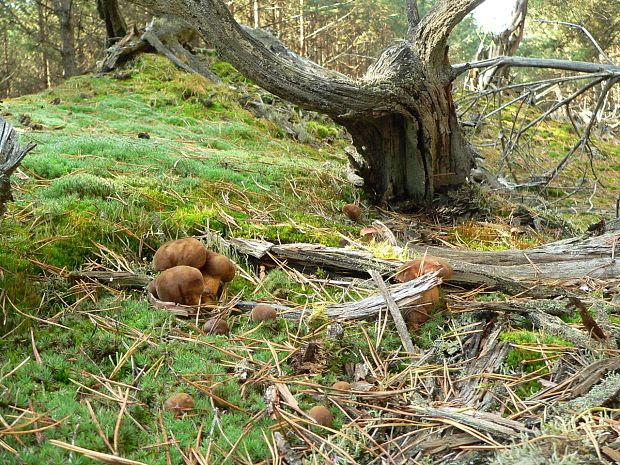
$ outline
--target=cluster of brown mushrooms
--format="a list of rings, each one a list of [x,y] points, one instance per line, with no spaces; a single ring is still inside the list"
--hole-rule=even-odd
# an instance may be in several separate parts
[[[226,256],[210,251],[197,239],[189,237],[167,242],[160,247],[155,254],[153,261],[153,265],[156,270],[162,272],[148,285],[148,291],[156,298],[162,301],[191,306],[213,304],[217,302],[221,285],[231,281],[236,273],[236,265]]]
[[[410,261],[404,264],[398,269],[395,277],[397,281],[402,283],[410,281],[430,272],[438,272],[438,276],[444,281],[451,279],[453,270],[449,263],[445,260],[441,258],[428,256],[427,256]],[[416,330],[430,318],[430,314],[440,301],[440,287],[436,286],[421,294],[416,306],[408,309],[404,313],[404,317],[410,330]]]

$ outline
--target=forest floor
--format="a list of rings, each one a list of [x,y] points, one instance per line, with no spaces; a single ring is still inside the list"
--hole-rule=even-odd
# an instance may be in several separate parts
[[[14,200],[0,226],[0,464],[105,463],[131,464],[274,463],[597,463],[618,461],[618,400],[607,392],[615,379],[617,349],[592,343],[585,347],[531,325],[519,316],[459,310],[461,302],[502,302],[514,297],[482,287],[442,286],[442,306],[412,337],[417,351],[406,355],[394,325],[385,316],[368,322],[343,321],[340,336],[330,337],[324,311],[330,305],[359,300],[378,292],[370,277],[334,275],[320,268],[305,273],[282,262],[267,268],[234,253],[240,271],[222,296],[222,308],[231,327],[230,336],[207,335],[202,328],[205,317],[179,318],[148,303],[144,290],[119,290],[108,284],[71,279],[72,271],[130,272],[151,277],[153,252],[166,240],[189,236],[200,237],[209,248],[228,254],[221,238],[265,239],[275,243],[309,243],[363,250],[382,260],[405,260],[413,255],[407,243],[481,250],[524,249],[578,234],[613,210],[619,181],[620,149],[612,139],[598,144],[606,155],[593,164],[606,186],[592,190],[548,189],[547,196],[492,193],[474,186],[434,213],[399,215],[367,206],[364,196],[347,180],[346,136],[326,119],[271,100],[223,62],[213,67],[228,83],[217,88],[202,79],[179,72],[160,58],[144,57],[119,76],[77,77],[52,90],[1,103],[2,115],[23,132],[22,140],[38,144],[14,176]],[[272,302],[305,310],[309,317],[256,325],[246,313],[226,304],[238,300]],[[590,305],[607,304],[609,332],[620,330],[618,307],[610,303],[614,283],[586,279],[569,284]],[[536,136],[537,157],[554,162],[568,146],[566,125],[550,122]],[[605,406],[591,399],[562,397],[596,361],[608,364],[595,371]],[[162,405],[174,392],[188,392],[195,399],[194,409],[178,419]],[[328,406],[335,418],[332,429],[313,425],[306,413],[317,403]],[[360,227],[386,224],[397,240],[362,242]],[[343,204],[359,201],[365,210],[360,224],[342,214]],[[587,334],[580,316],[561,314],[564,325]],[[483,379],[470,371],[474,359],[493,365]],[[353,383],[354,394],[330,388],[339,379]],[[586,162],[567,169],[567,179],[584,173]],[[532,225],[510,223],[525,211]],[[477,397],[470,416],[462,397]],[[487,164],[493,165],[494,150],[486,145]],[[490,127],[476,136],[480,142],[491,134]]]

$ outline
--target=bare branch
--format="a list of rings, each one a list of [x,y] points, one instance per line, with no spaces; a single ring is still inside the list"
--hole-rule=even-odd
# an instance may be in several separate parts
[[[582,31],[598,51],[600,55],[602,55],[609,64],[614,65],[616,64],[613,61],[604,51],[589,31],[585,27],[581,25],[568,22],[551,20],[536,20],[539,22],[545,24],[557,24],[576,28]]]
[[[293,53],[274,37],[265,31],[252,29],[238,24],[222,0],[158,0],[154,1],[136,0],[135,2],[152,9],[161,14],[173,14],[186,21],[202,35],[207,41],[215,46],[222,57],[259,85],[269,91],[305,108],[335,116],[365,112],[369,109],[380,110],[385,107],[386,96],[385,92],[363,86],[358,82],[342,74],[324,68]]]
[[[440,63],[444,58],[446,45],[450,34],[455,27],[470,13],[486,0],[440,0],[435,5],[425,16],[421,21],[415,35],[415,43],[421,58],[423,62]]]
[[[456,64],[452,66],[452,78],[455,79],[464,72],[474,68],[486,68],[495,66],[508,65],[512,67],[524,67],[543,68],[563,70],[588,73],[604,73],[609,77],[620,75],[620,67],[615,65],[577,61],[553,59],[532,58],[528,57],[503,56],[495,58],[476,62]]]
[[[417,2],[416,0],[407,0],[407,5],[408,29],[407,36],[412,39],[414,35],[420,21],[420,17]]]
[[[554,169],[549,173],[546,185],[548,185],[559,173],[566,165],[573,154],[582,146],[588,147],[591,132],[598,119],[598,115],[604,103],[606,96],[613,86],[620,81],[620,76],[615,78],[609,79],[606,83],[597,100],[597,103],[590,120],[581,137],[573,147],[562,159]]]

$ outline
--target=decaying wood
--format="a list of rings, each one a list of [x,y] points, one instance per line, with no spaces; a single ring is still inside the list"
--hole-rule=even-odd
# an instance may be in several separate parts
[[[460,302],[454,305],[453,309],[486,312],[501,312],[524,315],[525,324],[552,335],[563,338],[578,347],[591,349],[599,344],[587,334],[565,323],[559,316],[564,315],[571,315],[572,311],[567,307],[567,300],[519,300],[500,302]]]
[[[332,320],[354,320],[370,318],[376,316],[379,312],[388,310],[385,299],[380,292],[367,298],[358,301],[337,305],[328,306],[324,311],[325,316]],[[437,277],[435,273],[431,273],[409,282],[392,286],[388,289],[396,304],[402,309],[414,304],[420,294],[440,284],[441,280]],[[115,286],[119,288],[136,288],[145,289],[151,279],[147,276],[121,272],[101,272],[74,272],[69,275],[74,279],[87,279],[100,282],[110,286]],[[186,317],[195,316],[198,309],[194,307],[159,301],[149,293],[148,299],[155,307],[167,310],[177,315]],[[312,313],[312,309],[303,308],[291,308],[277,304],[276,309],[286,319],[297,320]],[[243,310],[251,310],[258,302],[238,302],[233,305],[237,308]],[[206,305],[204,309],[215,308],[215,305]]]
[[[33,149],[34,145],[30,144],[23,148],[18,144],[16,134],[11,124],[5,121],[0,116],[0,218],[4,215],[6,208],[5,204],[13,199],[11,191],[10,177],[20,164],[29,151]]]
[[[516,299],[512,300],[487,302],[467,301],[459,302],[452,305],[453,310],[459,310],[477,312],[483,312],[490,311],[495,312],[516,313],[526,315],[531,312],[540,311],[550,315],[559,316],[571,316],[575,313],[567,305],[567,299],[538,299],[534,300],[522,299]]]
[[[455,433],[430,439],[420,443],[419,448],[421,448],[425,454],[432,456],[439,453],[453,449],[456,449],[462,446],[470,445],[479,442],[479,439],[466,433]]]
[[[588,333],[594,338],[600,340],[604,340],[608,338],[595,320],[589,313],[587,308],[582,301],[575,297],[569,297],[569,301],[571,305],[577,308],[580,314],[583,323]]]
[[[495,400],[492,396],[487,396],[487,389],[482,389],[482,385],[489,383],[484,374],[496,372],[504,362],[510,348],[509,344],[500,341],[500,336],[504,328],[498,324],[483,340],[479,340],[477,345],[480,352],[467,366],[467,368],[460,380],[456,384],[457,390],[461,395],[463,404],[472,407],[483,410]]]
[[[496,437],[512,440],[520,438],[523,434],[532,435],[536,433],[519,422],[502,417],[491,413],[478,411],[473,409],[465,410],[461,408],[443,407],[435,407],[411,406],[416,414],[428,418],[440,420],[452,420],[449,424],[454,425],[454,422],[464,425],[478,431],[482,431]]]
[[[370,275],[378,286],[381,293],[384,298],[389,311],[393,319],[400,338],[407,353],[413,354],[415,351],[406,323],[403,318],[401,310],[392,297],[381,276],[377,271],[371,270]]]
[[[428,246],[411,246],[411,249],[422,255],[426,254],[448,259],[455,270],[451,281],[458,285],[475,286],[483,285],[512,295],[523,294],[541,298],[565,295],[565,290],[538,284],[543,283],[553,284],[557,280],[581,279],[588,276],[598,278],[614,278],[620,275],[620,263],[613,259],[618,248],[617,233],[610,232],[599,236],[572,238],[529,250],[518,250],[487,252],[472,251]],[[277,245],[266,241],[234,239],[227,244],[239,253],[246,254],[263,261],[268,261],[272,257],[295,266],[320,268],[343,274],[364,275],[367,270],[375,270],[385,275],[393,274],[403,262],[396,260],[375,259],[370,252],[330,247],[314,244],[295,244]]]
[[[598,383],[610,373],[620,370],[620,357],[612,357],[599,360],[588,365],[560,383],[541,390],[531,400],[536,401],[544,400],[548,403],[548,399],[554,398],[558,401],[564,401],[574,399],[585,395]]]
[[[580,236],[547,244],[540,247],[524,250],[514,250],[485,252],[426,246],[410,245],[411,249],[421,254],[425,253],[455,261],[455,269],[462,262],[485,266],[491,276],[521,280],[558,280],[580,279],[587,276],[597,278],[614,278],[620,275],[620,263],[613,259],[619,250],[618,233],[613,230],[598,236]],[[461,269],[463,273],[468,269]]]
[[[73,281],[86,281],[99,282],[115,289],[145,289],[148,284],[154,277],[144,274],[125,272],[95,271],[76,271],[70,273],[67,277]]]

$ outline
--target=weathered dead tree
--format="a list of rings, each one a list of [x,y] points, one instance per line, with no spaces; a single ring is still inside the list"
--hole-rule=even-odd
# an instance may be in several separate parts
[[[182,21],[172,17],[155,17],[143,31],[133,28],[120,40],[108,49],[104,58],[98,65],[98,72],[106,73],[114,70],[118,67],[142,53],[159,53],[167,58],[178,67],[186,72],[198,74],[213,82],[220,82],[219,77],[212,72],[204,61],[185,47],[196,38],[196,31]]]
[[[361,79],[357,80],[322,67],[291,52],[282,44],[268,46],[254,34],[237,23],[222,0],[133,0],[162,14],[172,14],[184,19],[229,62],[245,75],[267,90],[304,108],[326,114],[349,131],[361,159],[350,160],[364,180],[364,188],[376,202],[402,208],[413,205],[428,205],[436,191],[459,186],[466,182],[474,163],[474,152],[465,139],[459,125],[452,97],[452,84],[459,75],[473,68],[485,68],[506,65],[551,68],[590,73],[607,72],[607,78],[620,74],[620,67],[572,61],[505,57],[453,66],[448,62],[448,39],[452,30],[484,0],[440,0],[421,18],[416,0],[407,0],[409,28],[406,38],[383,51]]]
[[[17,137],[12,125],[0,118],[0,217],[1,219],[7,209],[5,204],[13,199],[11,191],[10,177],[20,164],[29,151],[33,149],[34,145],[30,144],[23,148],[17,143]]]

